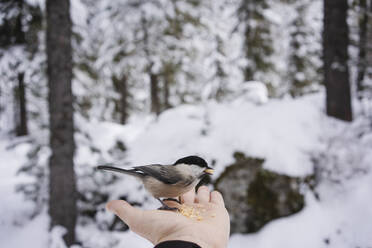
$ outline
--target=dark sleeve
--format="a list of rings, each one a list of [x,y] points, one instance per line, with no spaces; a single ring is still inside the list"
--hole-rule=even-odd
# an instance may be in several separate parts
[[[173,241],[165,241],[160,243],[153,248],[201,248],[200,246],[194,243],[185,241],[175,240],[171,240]]]

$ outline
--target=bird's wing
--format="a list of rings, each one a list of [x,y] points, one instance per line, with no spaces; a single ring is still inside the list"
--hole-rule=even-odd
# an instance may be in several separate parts
[[[115,167],[107,165],[101,165],[96,167],[99,171],[100,170],[112,171],[127,174],[134,176],[141,177],[145,176],[143,175],[145,174],[141,171],[140,171],[133,169],[124,169],[117,167]]]
[[[137,171],[141,172],[145,175],[151,176],[166,184],[175,184],[181,180],[182,180],[182,176],[176,169],[175,170],[173,165],[166,165],[152,164],[154,165],[140,166],[134,167],[133,169]],[[164,168],[167,167],[167,169]]]

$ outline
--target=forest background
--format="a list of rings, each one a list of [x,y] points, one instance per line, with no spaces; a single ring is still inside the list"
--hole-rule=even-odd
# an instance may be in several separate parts
[[[130,232],[127,227],[103,208],[110,199],[124,199],[140,207],[155,208],[157,204],[136,181],[129,178],[99,173],[93,169],[99,164],[114,162],[122,167],[154,163],[172,163],[180,157],[194,154],[204,157],[216,170],[216,174],[204,183],[221,191],[225,197],[232,222],[232,234],[229,247],[368,247],[372,246],[370,198],[372,188],[372,0],[366,0],[217,0],[122,0],[118,1],[100,0],[1,0],[0,5],[0,192],[0,246],[5,247],[28,247],[31,241],[37,247],[152,247],[149,243]]]

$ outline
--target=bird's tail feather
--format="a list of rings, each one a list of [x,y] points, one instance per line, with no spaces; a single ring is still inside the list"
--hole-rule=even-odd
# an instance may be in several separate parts
[[[132,169],[128,169],[130,170],[120,168],[107,165],[102,165],[95,167],[99,170],[111,171],[116,172],[127,174],[135,176],[141,176],[141,174]]]

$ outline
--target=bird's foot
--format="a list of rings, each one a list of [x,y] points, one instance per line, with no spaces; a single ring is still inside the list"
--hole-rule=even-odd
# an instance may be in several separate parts
[[[171,207],[164,205],[162,207],[158,208],[158,210],[162,210],[173,211],[178,211],[178,208],[174,207]]]
[[[163,202],[170,199],[171,199],[175,201],[178,201],[175,199],[170,198],[163,200],[165,201],[163,201],[158,198],[156,198],[162,205],[163,206],[157,209],[160,210],[167,210],[174,211],[179,209],[175,207],[170,207]]]
[[[167,199],[163,199],[163,201],[174,201],[180,204],[181,204],[181,201],[179,199],[171,198],[165,198]]]

